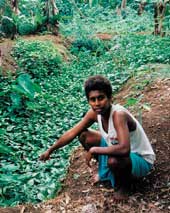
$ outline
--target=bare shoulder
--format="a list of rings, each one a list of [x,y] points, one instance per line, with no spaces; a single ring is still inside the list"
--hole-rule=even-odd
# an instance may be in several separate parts
[[[91,109],[89,109],[87,113],[85,115],[83,119],[88,120],[92,122],[96,122],[97,120],[97,116],[95,112]]]
[[[95,122],[96,122],[96,117],[95,113],[91,110],[89,110],[84,116],[74,127],[69,130],[69,133],[74,137],[78,135],[83,131],[88,128]]]
[[[118,122],[119,121],[123,121],[124,119],[124,121],[128,119],[128,113],[122,110],[118,111],[115,111],[113,114],[113,120]]]
[[[132,131],[136,129],[136,123],[135,121],[130,114],[125,111],[121,110],[119,111],[115,111],[115,113],[113,115],[113,119],[115,127],[117,127],[121,125],[127,125],[130,131]]]

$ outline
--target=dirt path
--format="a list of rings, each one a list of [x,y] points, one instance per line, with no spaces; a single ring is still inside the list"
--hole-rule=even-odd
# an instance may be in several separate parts
[[[93,186],[91,184],[91,177],[88,169],[84,161],[84,150],[80,147],[75,151],[71,159],[71,163],[67,177],[63,184],[63,189],[55,199],[33,206],[31,205],[12,208],[0,209],[0,213],[32,213],[75,213],[110,213],[114,212],[123,213],[129,212],[133,213],[150,212],[156,213],[161,212],[165,213],[170,212],[170,166],[169,162],[170,152],[170,145],[169,143],[170,137],[170,79],[156,80],[142,91],[143,97],[141,104],[144,103],[150,103],[150,109],[143,111],[142,118],[143,125],[150,139],[157,156],[155,167],[152,173],[147,177],[135,183],[131,195],[125,204],[116,204],[111,202],[112,195],[115,191],[107,185],[100,184]],[[126,101],[121,97],[127,97],[132,92],[130,84],[125,86],[123,90],[116,96],[117,101],[124,103]],[[135,107],[131,111],[138,111]]]
[[[147,177],[135,183],[133,191],[127,202],[123,204],[115,204],[111,202],[112,195],[114,190],[101,184],[92,187],[90,180],[91,178],[87,167],[84,161],[84,152],[81,147],[75,152],[71,160],[71,164],[67,178],[64,184],[63,192],[55,199],[48,202],[51,212],[95,212],[99,213],[110,212],[170,212],[170,167],[169,163],[170,151],[170,146],[169,142],[170,138],[170,79],[165,79],[163,80],[157,80],[151,85],[150,85],[142,92],[144,97],[141,104],[144,103],[150,103],[150,110],[144,111],[142,117],[143,125],[151,141],[157,156],[155,167],[152,173]],[[126,86],[117,96],[117,100],[124,102],[123,97],[127,96],[127,92],[130,86]]]
[[[59,213],[104,213],[119,212],[117,213],[136,212],[166,212],[164,213],[170,212],[170,163],[169,165],[170,150],[170,78],[157,78],[139,91],[134,90],[134,85],[138,84],[133,78],[116,96],[115,101],[124,104],[127,97],[134,94],[138,96],[142,95],[142,99],[140,106],[147,103],[151,107],[143,108],[142,119],[143,126],[147,133],[150,139],[157,156],[155,167],[152,173],[147,177],[135,183],[130,196],[126,203],[122,204],[114,204],[111,200],[114,190],[107,185],[99,184],[95,186],[91,185],[91,178],[89,170],[85,164],[84,157],[84,152],[81,147],[76,150],[72,156],[70,166],[66,180],[63,183],[63,188],[59,195],[54,199],[34,206],[30,205],[25,205],[12,208],[8,208],[0,209],[0,213]],[[131,110],[138,115],[138,111],[139,105],[131,107]]]

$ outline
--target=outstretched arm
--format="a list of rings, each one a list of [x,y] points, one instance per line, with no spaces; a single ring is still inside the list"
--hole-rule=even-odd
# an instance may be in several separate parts
[[[51,154],[53,151],[58,149],[68,144],[77,136],[85,129],[92,125],[95,121],[95,115],[93,111],[91,110],[89,110],[81,121],[72,128],[63,134],[48,150],[40,156],[40,160],[42,160],[44,161],[49,159]]]

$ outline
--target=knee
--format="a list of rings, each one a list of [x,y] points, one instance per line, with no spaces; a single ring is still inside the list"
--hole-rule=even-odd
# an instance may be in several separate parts
[[[82,131],[84,132],[81,132],[78,138],[81,143],[85,143],[87,136],[87,131]]]
[[[110,157],[109,159],[108,157],[108,161],[107,164],[108,162],[108,167],[113,170],[113,169],[117,168],[118,164],[118,160],[116,158],[112,157]]]
[[[84,148],[85,150],[89,150],[89,147],[87,143],[87,139],[88,135],[87,131],[83,131],[79,136],[78,138],[80,142]]]

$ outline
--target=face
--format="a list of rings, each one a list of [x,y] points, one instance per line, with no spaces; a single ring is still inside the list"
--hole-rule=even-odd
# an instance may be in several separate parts
[[[102,92],[98,90],[94,90],[89,93],[89,98],[88,100],[89,104],[96,113],[99,114],[103,115],[107,113],[109,109],[110,112],[111,101],[112,100],[108,98],[105,93]]]

